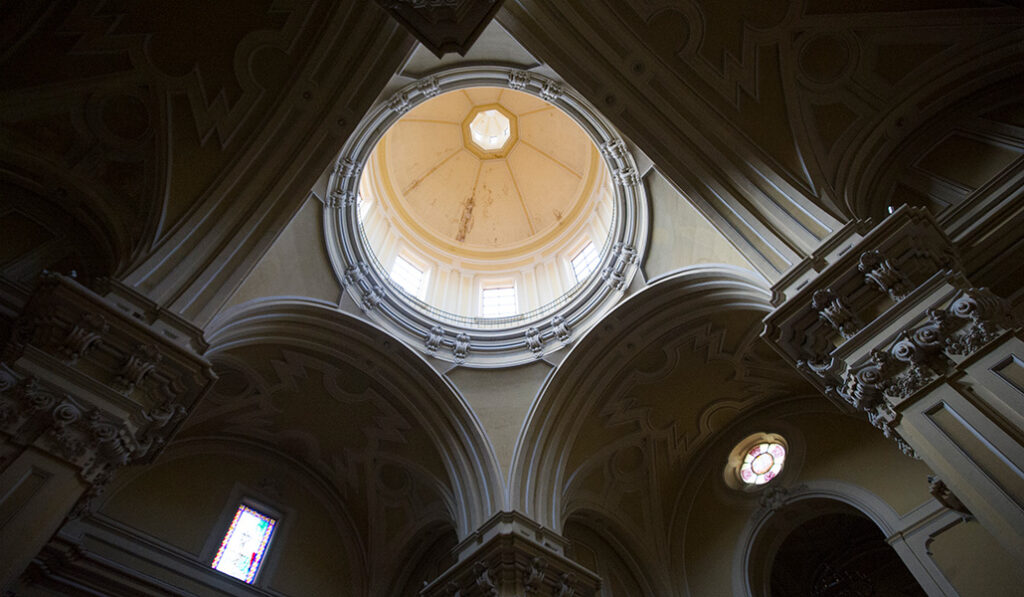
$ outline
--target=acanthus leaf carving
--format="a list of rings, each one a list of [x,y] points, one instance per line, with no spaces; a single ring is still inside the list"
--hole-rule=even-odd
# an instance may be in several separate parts
[[[967,321],[966,325],[956,334],[950,336],[946,341],[946,352],[952,355],[968,356],[996,337],[1003,330],[1015,326],[1014,321],[1005,302],[986,288],[970,288],[963,291],[951,304],[947,312],[948,316]]]
[[[863,253],[859,258],[858,269],[865,274],[865,281],[887,294],[892,300],[897,302],[903,299],[910,291],[910,283],[906,276],[895,267],[889,259],[876,250],[871,250]]]
[[[74,364],[89,350],[99,345],[102,341],[102,336],[108,331],[110,326],[105,318],[101,315],[93,313],[85,313],[71,329],[57,350],[58,354],[69,364]]]
[[[481,562],[477,562],[474,567],[474,573],[476,577],[474,582],[481,595],[489,597],[497,597],[498,593],[496,586],[490,576],[490,571],[487,565]]]
[[[123,393],[131,393],[155,368],[163,358],[156,346],[151,344],[137,344],[133,352],[129,354],[114,377],[113,384]]]
[[[838,296],[829,289],[819,289],[812,296],[812,306],[818,313],[819,317],[828,323],[846,339],[852,338],[863,326],[863,324],[842,298]]]
[[[554,594],[555,597],[574,597],[576,594],[576,590],[573,585],[575,575],[570,572],[563,572],[559,578],[559,584],[557,590]]]
[[[539,593],[543,583],[548,565],[547,561],[544,557],[537,556],[531,560],[529,569],[524,574],[524,579],[523,584],[526,595],[534,595]]]

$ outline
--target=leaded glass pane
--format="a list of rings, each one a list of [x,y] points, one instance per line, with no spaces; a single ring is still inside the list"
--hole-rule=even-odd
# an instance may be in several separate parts
[[[240,505],[213,561],[212,568],[248,583],[253,582],[264,559],[269,542],[277,521],[273,518],[245,505]]]
[[[762,442],[750,448],[745,455],[739,471],[740,480],[749,485],[760,485],[768,482],[777,476],[781,471],[785,462],[786,451],[783,445],[773,442]]]

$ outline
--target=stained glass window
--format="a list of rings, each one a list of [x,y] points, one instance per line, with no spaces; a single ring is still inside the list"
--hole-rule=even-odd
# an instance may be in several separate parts
[[[588,277],[597,267],[599,258],[597,250],[592,242],[588,242],[571,260],[572,269],[577,282],[581,281]]]
[[[481,293],[481,316],[486,318],[501,317],[513,315],[517,313],[517,303],[516,290],[514,285],[503,286],[485,287]]]
[[[782,469],[785,460],[786,450],[782,444],[773,442],[762,442],[749,449],[745,455],[739,471],[740,479],[748,485],[761,485],[767,483],[777,476]]]
[[[264,559],[271,536],[277,523],[277,520],[250,507],[243,504],[238,509],[212,563],[212,568],[248,583],[253,582]]]

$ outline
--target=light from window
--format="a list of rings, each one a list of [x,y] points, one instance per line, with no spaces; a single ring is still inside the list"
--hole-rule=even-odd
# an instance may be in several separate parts
[[[510,123],[509,119],[496,109],[490,109],[477,114],[469,126],[473,142],[485,150],[494,150],[501,149],[511,136]]]
[[[588,242],[571,260],[571,264],[576,281],[579,282],[590,276],[596,268],[598,264],[599,258],[597,250],[592,242]]]
[[[506,286],[495,286],[483,288],[481,294],[481,316],[487,318],[503,317],[516,314],[517,310],[517,305],[516,290],[514,284]]]
[[[422,299],[425,288],[425,272],[414,265],[402,256],[398,256],[395,260],[391,273],[391,279],[412,295]]]
[[[263,561],[272,534],[277,523],[277,520],[246,505],[240,505],[211,565],[214,569],[251,584],[256,576]]]
[[[744,457],[739,473],[741,480],[748,485],[762,485],[772,480],[781,472],[786,456],[786,448],[779,443],[771,442],[762,442],[750,448]]]

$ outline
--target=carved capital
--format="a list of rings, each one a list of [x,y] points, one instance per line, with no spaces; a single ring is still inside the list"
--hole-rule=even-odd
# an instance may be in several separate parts
[[[826,322],[846,339],[853,337],[864,325],[843,299],[827,288],[814,292],[812,299],[812,307],[817,311],[820,318]]]
[[[0,431],[16,444],[33,446],[77,467],[81,478],[92,486],[102,485],[118,468],[136,462],[147,462],[156,456],[215,379],[210,363],[193,351],[191,340],[177,333],[194,334],[193,329],[162,314],[157,306],[134,310],[145,302],[129,293],[116,295],[118,301],[101,297],[68,277],[47,274],[27,303],[19,319],[32,323],[29,332],[8,341],[21,345],[5,353],[16,357],[0,364]]]
[[[113,383],[121,392],[128,393],[133,391],[137,385],[141,383],[143,379],[153,371],[163,358],[156,346],[151,344],[138,344],[131,353],[127,355],[120,368],[114,377]]]
[[[565,556],[564,551],[567,541],[553,532],[540,526],[518,513],[502,512],[497,514],[473,533],[474,539],[457,546],[455,556],[458,563],[425,585],[420,594],[424,597],[523,595],[531,596],[594,597],[601,583],[596,575]]]
[[[863,253],[860,258],[858,265],[858,269],[865,274],[865,281],[888,295],[894,301],[902,300],[910,291],[910,283],[906,276],[901,272],[886,258],[878,250],[871,250]]]

